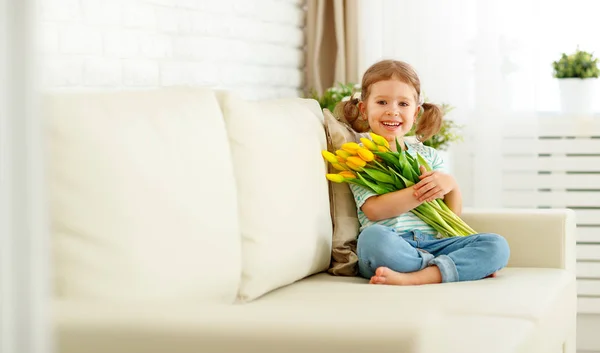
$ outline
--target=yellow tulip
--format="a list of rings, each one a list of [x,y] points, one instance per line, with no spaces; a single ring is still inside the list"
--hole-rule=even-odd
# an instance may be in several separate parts
[[[351,156],[352,154],[343,150],[337,150],[336,153],[336,155],[343,158],[344,160]]]
[[[334,182],[339,183],[343,183],[344,181],[344,177],[339,174],[326,174],[326,178],[331,181]]]
[[[356,156],[352,156],[347,159],[346,163],[351,163],[360,167],[364,167],[366,165],[366,161]]]
[[[357,154],[357,150],[361,148],[357,143],[353,142],[350,142],[343,144],[341,148],[345,151],[351,154],[351,155],[355,155]]]
[[[349,171],[343,171],[338,174],[341,175],[345,178],[348,179],[355,179],[357,178],[355,174],[353,172]]]
[[[379,151],[382,152],[387,152],[390,150],[387,147],[383,146],[377,146]]]
[[[333,163],[332,166],[337,170],[344,171],[348,171],[348,168],[344,166],[346,165],[344,165],[339,163]]]
[[[332,153],[328,151],[324,150],[322,150],[322,155],[326,161],[327,161],[333,164],[334,163],[338,163],[337,157]]]
[[[374,155],[372,152],[365,148],[360,148],[357,152],[359,157],[365,161],[368,162],[372,161],[374,159]]]
[[[362,168],[360,166],[353,163],[349,161],[347,161],[346,164],[346,166],[353,170],[358,171],[362,171]]]
[[[384,146],[388,148],[390,147],[389,143],[385,138],[381,136],[371,132],[370,135],[374,143],[380,146]]]
[[[372,151],[376,151],[378,146],[371,140],[367,138],[363,137],[359,139],[365,147]]]
[[[340,163],[345,163],[345,159],[343,157],[337,156],[337,161]]]

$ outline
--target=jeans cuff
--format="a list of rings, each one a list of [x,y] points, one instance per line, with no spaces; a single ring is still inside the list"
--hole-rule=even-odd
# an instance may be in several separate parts
[[[429,266],[434,259],[434,256],[431,254],[425,251],[418,249],[416,250],[419,251],[419,252],[422,259],[422,264],[420,270],[421,270]]]
[[[458,282],[459,278],[456,266],[452,259],[446,255],[440,255],[431,261],[430,261],[429,265],[437,265],[440,271],[442,278],[442,283],[454,282]]]

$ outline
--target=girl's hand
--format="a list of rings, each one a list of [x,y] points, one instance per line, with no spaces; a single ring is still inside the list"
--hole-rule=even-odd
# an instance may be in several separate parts
[[[422,180],[413,187],[415,191],[414,195],[420,202],[431,201],[444,196],[454,189],[456,184],[455,180],[451,175],[439,172],[440,171],[426,171],[424,167],[420,166],[421,175],[418,177]]]

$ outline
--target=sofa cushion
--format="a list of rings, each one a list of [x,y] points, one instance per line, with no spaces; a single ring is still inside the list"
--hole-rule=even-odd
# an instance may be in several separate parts
[[[358,273],[358,257],[356,253],[357,240],[360,226],[358,218],[355,200],[347,183],[336,183],[330,182],[331,205],[333,224],[332,259],[328,272],[335,275],[353,276]],[[360,137],[367,137],[368,133],[361,134],[354,131],[350,126],[343,122],[338,120],[328,109],[324,109],[323,112],[328,143],[328,150],[333,153],[337,150],[344,144],[348,142],[360,142]],[[329,163],[328,167],[330,173],[338,173]]]
[[[282,302],[292,306],[326,301],[335,306],[350,308],[355,307],[357,302],[366,299],[373,303],[377,302],[388,303],[390,311],[395,310],[409,317],[417,317],[423,308],[448,315],[481,315],[520,318],[534,322],[538,331],[532,339],[537,347],[553,347],[563,343],[570,333],[567,329],[575,325],[576,304],[575,281],[573,274],[566,270],[542,268],[505,268],[499,272],[498,277],[475,281],[416,286],[389,286],[368,284],[368,280],[357,277],[340,277],[327,274],[319,274],[273,292],[259,300]]]
[[[322,116],[316,101],[299,99],[282,99],[267,101],[246,101],[232,94],[222,93],[220,98],[231,146],[237,185],[242,243],[242,281],[238,299],[244,301],[252,300],[272,290],[326,269],[330,261],[332,232],[325,164],[320,152],[326,145]]]
[[[54,330],[57,334],[58,351],[62,353],[97,353],[116,352],[139,353],[192,353],[203,351],[214,353],[244,352],[277,353],[329,353],[334,352],[357,353],[385,352],[422,353],[532,353],[553,351],[534,349],[535,325],[532,321],[518,318],[477,315],[444,315],[428,310],[426,305],[421,306],[417,315],[406,315],[403,306],[396,301],[381,301],[374,296],[357,300],[349,311],[345,302],[337,303],[334,298],[323,297],[323,301],[311,301],[293,306],[281,301],[259,300],[243,305],[184,306],[175,304],[157,307],[130,306],[126,307],[93,305],[68,301],[54,302]],[[459,332],[448,328],[458,328]]]
[[[99,299],[111,301],[188,300],[203,302],[234,302],[241,272],[240,247],[235,184],[227,137],[221,112],[213,92],[206,90],[193,91],[173,89],[160,91],[97,93],[48,93],[45,100],[46,129],[48,145],[48,183],[57,288],[59,295],[84,299]]]
[[[145,307],[138,305],[124,307],[62,301],[56,302],[53,309],[55,314],[54,330],[57,334],[57,351],[64,353],[166,353],[196,353],[200,352],[221,353],[243,352],[262,353],[330,353],[334,352],[357,353],[385,352],[390,353],[439,353],[435,350],[426,352],[420,349],[423,340],[430,337],[429,329],[436,326],[437,315],[424,310],[416,317],[405,316],[397,310],[390,310],[383,304],[363,299],[354,303],[363,307],[359,312],[346,308],[329,306],[330,301],[312,302],[302,305],[291,306],[283,302],[258,301],[236,305],[191,306],[174,303],[168,306]]]

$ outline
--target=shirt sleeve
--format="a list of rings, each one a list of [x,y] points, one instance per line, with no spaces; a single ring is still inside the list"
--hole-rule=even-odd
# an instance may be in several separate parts
[[[446,164],[443,158],[438,152],[436,149],[430,147],[428,148],[430,155],[430,160],[431,166],[433,171],[447,172],[446,165]]]
[[[353,184],[349,184],[355,200],[357,208],[360,209],[367,199],[373,196],[377,196],[378,195],[371,190],[370,189],[360,185]]]

